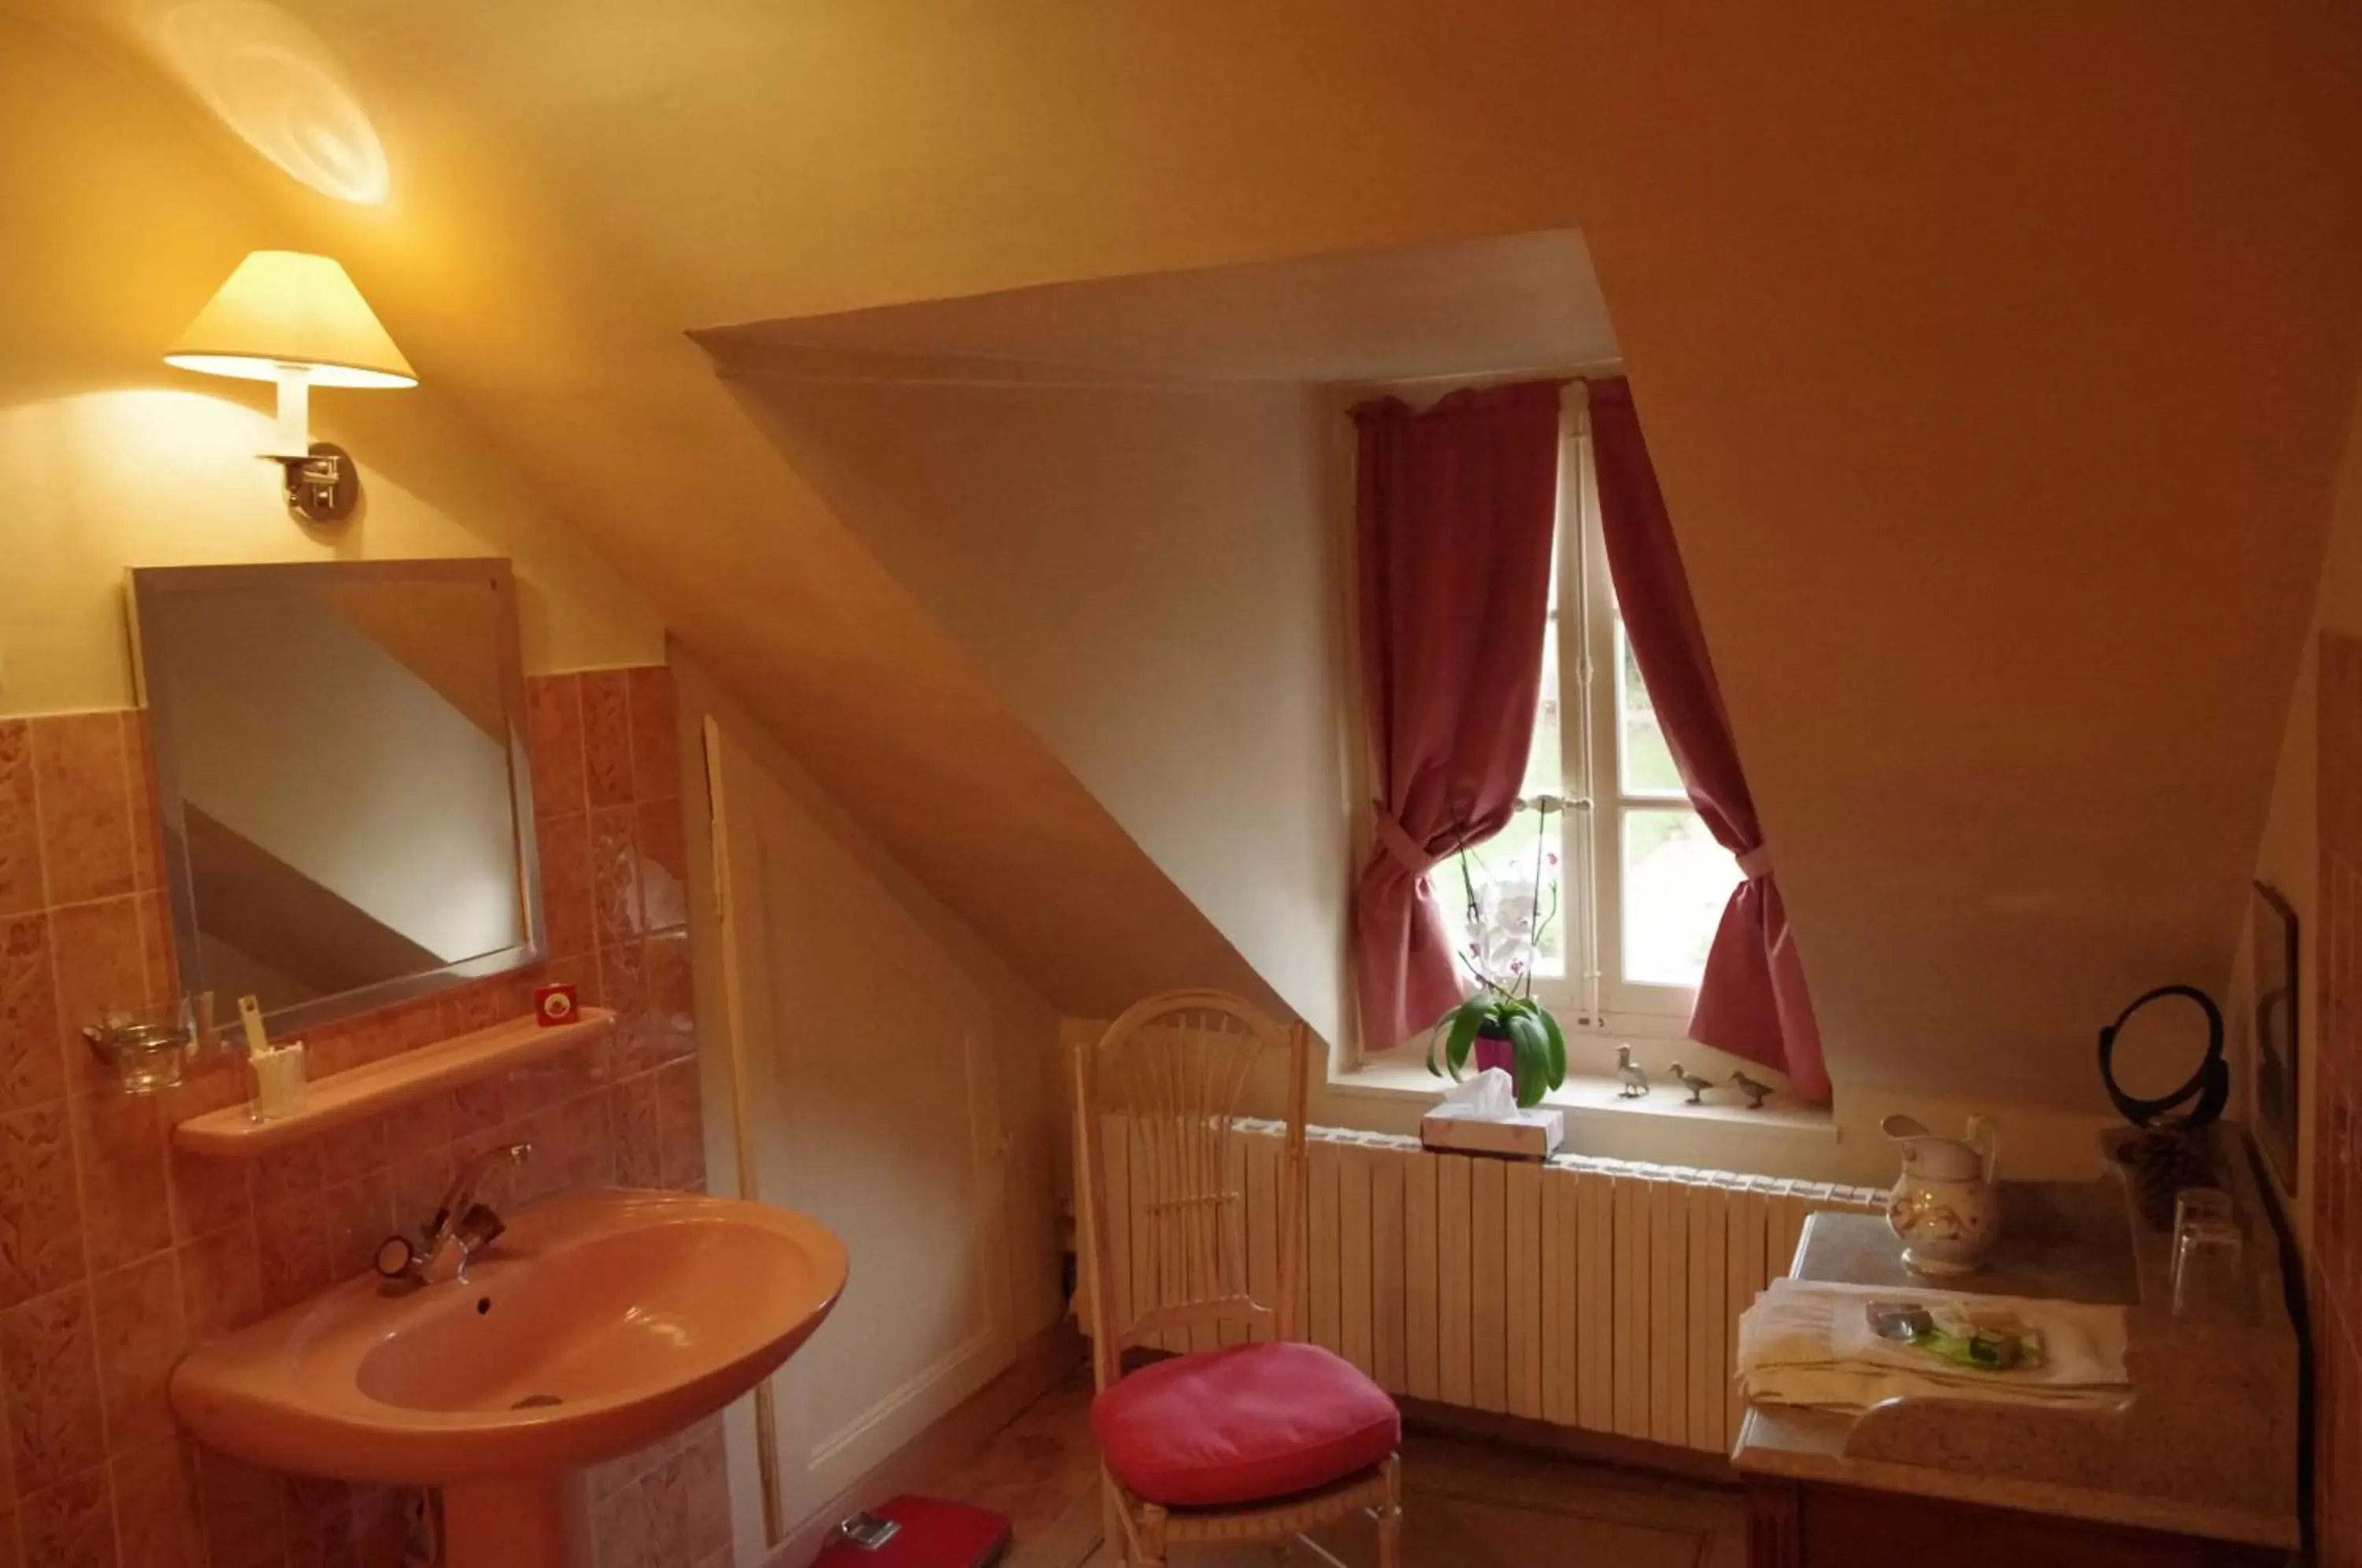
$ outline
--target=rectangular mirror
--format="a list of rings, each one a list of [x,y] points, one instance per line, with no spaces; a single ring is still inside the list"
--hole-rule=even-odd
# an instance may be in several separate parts
[[[131,580],[139,679],[151,732],[176,954],[185,992],[259,996],[274,1033],[293,1031],[529,964],[540,956],[541,919],[513,577],[505,561],[464,559],[133,569]]]

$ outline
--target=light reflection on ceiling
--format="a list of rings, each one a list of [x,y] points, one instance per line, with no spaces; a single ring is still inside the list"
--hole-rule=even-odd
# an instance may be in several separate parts
[[[249,145],[298,181],[332,198],[360,204],[381,204],[391,193],[390,166],[377,132],[326,45],[304,25],[268,0],[157,0],[144,8],[143,31],[165,65]]]

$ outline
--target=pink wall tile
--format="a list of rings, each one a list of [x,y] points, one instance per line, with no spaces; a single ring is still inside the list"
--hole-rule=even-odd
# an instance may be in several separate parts
[[[323,1197],[324,1221],[328,1269],[331,1279],[348,1278],[369,1271],[382,1239],[417,1221],[394,1212],[392,1198],[392,1181],[389,1172],[381,1167],[356,1180],[327,1188]]]
[[[397,1160],[389,1169],[390,1199],[394,1214],[406,1229],[414,1228],[420,1219],[432,1214],[456,1172],[450,1148],[447,1146]]]
[[[731,1532],[724,1437],[719,1426],[711,1426],[692,1436],[682,1448],[689,1533],[688,1550],[690,1562],[701,1562],[731,1548]]]
[[[119,712],[72,715],[41,721],[32,725],[32,746],[42,858],[49,900],[53,906],[127,894],[136,889],[136,853],[123,716]]]
[[[161,886],[161,829],[157,814],[152,743],[146,723],[138,711],[122,713],[126,775],[133,858],[133,886],[143,892]]]
[[[668,1062],[694,1053],[697,1047],[693,975],[688,933],[675,930],[651,938],[643,946],[643,968],[651,1043],[657,1063]]]
[[[166,1391],[168,1374],[188,1345],[177,1262],[169,1251],[136,1265],[96,1276],[92,1290],[105,1434],[109,1451],[119,1452],[134,1445],[171,1439],[176,1430]]]
[[[54,1099],[65,1093],[66,1073],[48,915],[38,912],[0,919],[0,1111]]]
[[[43,909],[48,906],[40,863],[40,840],[29,722],[21,719],[0,720],[0,914],[14,914]]]
[[[590,814],[590,855],[594,919],[597,940],[601,946],[627,944],[637,940],[644,931],[634,807],[595,808]]]
[[[195,1240],[176,1250],[182,1300],[183,1320],[193,1342],[218,1336],[259,1320],[266,1314],[258,1236],[253,1220],[249,1219]]]
[[[450,1096],[440,1093],[381,1118],[383,1128],[380,1143],[389,1162],[398,1162],[423,1154],[446,1153],[453,1137],[453,1110]]]
[[[629,805],[635,799],[634,758],[629,721],[629,682],[625,671],[610,670],[587,673],[579,677],[588,803],[591,809]]]
[[[258,1204],[256,1220],[260,1284],[266,1307],[273,1311],[309,1297],[332,1283],[327,1242],[327,1213],[326,1195],[315,1188],[279,1193]]]
[[[171,943],[168,900],[160,891],[149,890],[134,895],[134,912],[139,932],[146,999],[154,1001],[169,1000],[182,995],[177,977],[177,964]]]
[[[538,679],[527,684],[528,751],[532,766],[535,814],[544,817],[582,812],[586,808],[580,679],[570,675]]]
[[[175,1148],[168,1155],[167,1172],[173,1234],[183,1240],[252,1221],[251,1170],[241,1163],[205,1159]]]
[[[140,929],[137,900],[127,897],[56,907],[50,916],[61,1031],[70,1084],[80,1089],[114,1091],[114,1085],[83,1043],[79,1032],[107,1009],[137,1004],[147,999],[146,943]]]
[[[200,1498],[202,1534],[210,1568],[252,1568],[280,1563],[286,1538],[284,1480],[279,1475],[201,1446],[194,1451],[197,1491]]]
[[[116,1568],[115,1525],[105,1469],[94,1467],[23,1498],[18,1510],[25,1562],[39,1568]]]
[[[0,1247],[0,1305],[13,1305],[78,1281],[86,1275],[86,1261],[69,1116],[63,1101],[57,1101],[0,1117],[0,1226],[9,1243]]]
[[[594,906],[590,821],[586,812],[550,818],[540,824],[538,847],[541,862],[545,933],[550,955],[560,958],[592,953],[598,928]]]
[[[585,1184],[697,1186],[703,1177],[670,679],[659,668],[527,681],[549,962],[312,1032],[316,1071],[358,1066],[526,1011],[534,984],[562,978],[622,1015],[617,1039],[243,1166],[193,1159],[170,1148],[172,1123],[244,1098],[244,1072],[234,1061],[202,1065],[182,1087],[152,1099],[123,1099],[77,1034],[98,1009],[176,993],[168,915],[159,890],[144,729],[136,714],[0,722],[0,1568],[22,1562],[200,1568],[396,1568],[403,1495],[263,1473],[182,1441],[172,1428],[161,1372],[183,1345],[231,1331],[365,1267],[383,1234],[425,1220],[462,1154],[528,1139],[539,1153],[524,1172],[498,1172],[485,1196],[497,1202]],[[683,1564],[727,1535],[727,1488],[713,1457],[671,1440],[618,1470],[631,1504],[621,1546],[601,1540],[600,1561],[635,1561],[634,1541]]]
[[[654,1074],[639,1074],[615,1086],[611,1094],[611,1115],[616,1139],[617,1180],[624,1185],[653,1187],[664,1186],[659,1109]]]
[[[116,1507],[121,1568],[205,1568],[205,1540],[197,1491],[193,1455],[177,1436],[171,1436],[113,1458],[108,1468]]]
[[[171,1245],[165,1130],[157,1100],[104,1091],[73,1098],[71,1106],[85,1247],[93,1271],[115,1268],[157,1253]]]
[[[685,1562],[689,1536],[688,1495],[681,1460],[676,1452],[612,1496],[594,1505],[595,1568],[664,1568],[669,1564]]]
[[[646,801],[674,798],[679,793],[680,766],[678,753],[675,687],[668,670],[656,667],[626,671],[627,699],[632,750],[635,797]]]
[[[702,1189],[705,1179],[699,1064],[692,1058],[668,1064],[656,1074],[659,1132],[665,1187],[684,1189]]]
[[[684,927],[688,920],[687,852],[680,801],[676,799],[644,801],[637,805],[635,830],[645,930],[655,933]]]
[[[660,1063],[661,1055],[644,1052],[643,1041],[647,1032],[648,999],[645,947],[635,944],[602,946],[598,954],[601,1001],[618,1014],[617,1070],[621,1076],[646,1070]]]
[[[91,1298],[87,1286],[78,1285],[0,1311],[0,1382],[5,1387],[12,1472],[18,1495],[26,1496],[60,1484],[104,1460],[105,1447]]]

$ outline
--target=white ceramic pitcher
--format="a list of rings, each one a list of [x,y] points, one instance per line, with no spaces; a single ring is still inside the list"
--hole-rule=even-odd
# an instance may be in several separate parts
[[[1970,1274],[1981,1265],[2000,1239],[2001,1222],[1996,1180],[1997,1132],[1992,1119],[1981,1115],[1968,1119],[1965,1141],[1937,1136],[1913,1118],[1897,1113],[1882,1121],[1882,1131],[1902,1146],[1903,1169],[1891,1195],[1887,1213],[1892,1228],[1904,1244],[1903,1262],[1915,1272],[1938,1278]]]

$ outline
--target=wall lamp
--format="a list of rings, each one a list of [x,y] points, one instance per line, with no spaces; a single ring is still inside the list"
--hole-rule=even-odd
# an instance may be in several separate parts
[[[359,468],[341,447],[308,438],[309,393],[312,387],[397,388],[416,385],[415,374],[339,263],[331,258],[289,251],[259,250],[248,254],[189,326],[164,359],[176,368],[277,384],[278,425],[273,448],[260,455],[284,468],[286,502],[296,516],[314,525],[344,521],[360,499]]]

